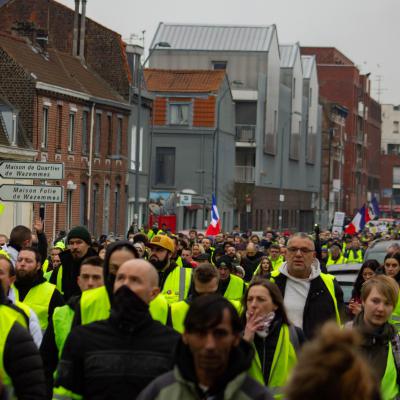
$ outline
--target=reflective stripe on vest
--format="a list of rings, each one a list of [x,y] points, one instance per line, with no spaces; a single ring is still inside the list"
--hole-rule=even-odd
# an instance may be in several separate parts
[[[81,316],[81,321],[82,325],[88,324],[96,321],[108,319],[110,315],[110,311],[111,307],[109,297],[105,286],[101,286],[101,287],[85,291],[82,294],[80,302]],[[160,296],[160,294],[149,304],[149,311],[153,319],[158,321],[165,325],[167,321],[168,313],[168,303],[164,296]]]
[[[169,274],[164,284],[162,289],[162,293],[165,297],[168,303],[169,304],[186,299],[190,288],[192,272],[192,269],[188,268],[175,267]]]
[[[55,308],[52,319],[53,319],[54,334],[56,346],[57,346],[59,358],[60,359],[65,342],[71,330],[73,320],[75,313],[73,309],[68,305],[63,305],[65,306]]]
[[[230,275],[230,280],[227,288],[224,294],[224,297],[230,300],[240,300],[242,297],[244,290],[244,280],[239,277],[235,275],[231,274]]]
[[[336,321],[338,325],[341,325],[341,320],[336,297],[335,292],[334,285],[334,281],[335,277],[334,276],[330,274],[326,274],[321,272],[319,276],[320,276],[328,290],[331,296],[334,306],[335,311]],[[276,278],[280,275],[280,271],[275,271],[271,273],[271,276],[270,281],[274,283],[275,283],[275,278]]]
[[[396,399],[399,393],[399,388],[397,382],[397,371],[392,350],[392,345],[389,341],[387,362],[385,372],[381,382],[381,390],[382,400],[391,400]]]
[[[4,355],[5,345],[10,331],[15,323],[19,322],[21,314],[17,311],[10,308],[4,305],[0,305],[0,380],[6,389],[6,399],[10,399],[13,398],[13,391],[12,382],[10,378],[4,368]],[[26,324],[22,326],[26,326]]]
[[[48,325],[48,316],[50,302],[54,292],[56,290],[56,286],[47,282],[44,282],[38,285],[37,285],[30,289],[22,302],[34,310],[39,320],[40,326],[43,332],[45,331]],[[16,296],[16,300],[20,301],[19,298],[19,293],[16,287],[13,286]]]
[[[277,344],[275,350],[267,386],[273,394],[275,399],[282,399],[283,397],[282,390],[286,383],[290,373],[297,361],[296,351],[293,344],[290,339],[290,333],[289,328],[285,323],[281,327]],[[252,364],[248,372],[251,377],[263,385],[265,385],[264,375],[262,369],[262,365],[257,351],[255,351],[255,355],[253,359]]]

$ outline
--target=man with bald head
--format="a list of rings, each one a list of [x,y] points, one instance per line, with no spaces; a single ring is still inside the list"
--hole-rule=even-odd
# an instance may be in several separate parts
[[[325,322],[330,319],[336,320],[339,325],[344,308],[343,297],[343,292],[333,275],[326,274],[321,272],[319,261],[316,257],[314,242],[306,233],[296,233],[289,240],[287,246],[287,261],[271,274],[271,281],[275,282],[281,291],[289,320],[296,326],[302,328],[306,337],[310,338],[315,334],[317,329]]]
[[[244,281],[249,282],[252,278],[254,273],[260,263],[261,258],[264,254],[259,250],[258,245],[251,242],[247,244],[246,251],[246,255],[241,260],[241,266],[245,269],[245,274]]]
[[[179,337],[175,331],[152,319],[149,310],[149,304],[160,292],[158,285],[159,278],[156,269],[148,262],[142,259],[132,259],[123,263],[117,272],[113,290],[114,294],[111,307],[111,316],[105,320],[74,328],[66,342],[58,370],[55,393],[60,396],[64,395],[68,392],[86,399],[135,399],[143,388],[155,378],[172,368],[174,349]]]

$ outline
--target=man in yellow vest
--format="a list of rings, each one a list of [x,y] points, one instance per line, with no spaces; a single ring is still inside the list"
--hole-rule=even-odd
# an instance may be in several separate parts
[[[269,259],[271,262],[273,270],[275,271],[282,265],[285,260],[283,256],[280,253],[280,246],[277,244],[272,244],[269,249],[268,251],[269,255]]]
[[[223,296],[229,300],[239,300],[241,299],[246,288],[245,283],[243,279],[237,276],[232,273],[234,267],[232,263],[232,258],[226,255],[224,255],[217,260],[216,265],[218,269],[220,278],[218,292]]]
[[[333,244],[330,248],[329,250],[329,254],[326,266],[334,265],[338,265],[345,264],[346,260],[342,253],[341,249],[340,248],[337,244]]]
[[[347,246],[347,248],[345,252],[345,255],[346,263],[363,263],[364,257],[364,253],[361,247],[360,241],[357,237],[353,237],[351,243],[351,245]]]
[[[55,308],[64,305],[64,301],[62,296],[55,286],[44,279],[41,267],[41,260],[39,252],[33,248],[25,248],[20,251],[18,255],[15,267],[16,273],[16,279],[13,288],[16,301],[19,301],[33,309],[38,317],[42,331],[44,332],[48,325],[48,322],[52,317]]]
[[[43,336],[39,321],[37,315],[31,308],[15,299],[15,293],[11,286],[15,280],[15,270],[13,265],[7,254],[2,250],[0,250],[0,283],[8,300],[6,304],[16,308],[27,320],[28,324],[28,329],[37,347],[39,348],[41,344]]]
[[[271,275],[271,281],[275,282],[279,288],[284,298],[284,304],[290,321],[296,326],[302,329],[306,338],[311,338],[322,324],[330,319],[335,319],[339,325],[341,322],[341,316],[344,312],[343,293],[339,285],[334,276],[322,273],[320,269],[320,265],[315,252],[315,246],[313,241],[306,233],[295,233],[289,240],[287,246],[287,261],[279,267],[278,271],[274,271]]]
[[[40,350],[42,356],[46,378],[48,386],[52,388],[52,382],[53,374],[57,367],[58,361],[61,356],[65,341],[71,330],[75,314],[75,310],[79,302],[80,296],[72,296],[66,305],[55,308],[52,318],[46,330]],[[78,278],[78,284],[82,292],[100,287],[104,285],[103,267],[103,260],[98,256],[93,256],[83,260]]]
[[[0,286],[0,392],[1,398],[9,399],[13,398],[22,399],[45,399],[46,393],[44,377],[41,358],[38,350],[26,328],[27,326],[25,320],[21,318],[21,314],[3,303],[7,300],[1,285]]]
[[[172,256],[175,250],[175,246],[172,239],[165,235],[160,235],[156,234],[148,245],[151,250],[149,261],[156,269],[159,275],[159,284],[162,293],[170,304],[174,302],[183,300],[188,296],[191,282],[192,269],[177,266],[171,259]]]
[[[113,289],[114,293],[110,317],[106,320],[96,322],[74,328],[67,339],[59,366],[55,393],[61,395],[66,390],[72,392],[74,400],[78,395],[86,399],[96,398],[119,399],[134,399],[148,383],[161,374],[171,369],[173,352],[179,337],[178,333],[152,318],[149,311],[149,303],[159,295],[158,273],[150,263],[141,259],[132,259],[123,263],[118,269]]]
[[[148,386],[139,396],[137,400],[160,400],[183,399],[187,400],[206,399],[260,399],[269,400],[273,399],[267,388],[248,376],[248,371],[254,354],[249,343],[245,342],[241,337],[242,327],[239,316],[233,305],[226,299],[218,295],[200,296],[193,302],[187,314],[184,325],[184,332],[175,353],[175,365],[174,370],[161,375]]]

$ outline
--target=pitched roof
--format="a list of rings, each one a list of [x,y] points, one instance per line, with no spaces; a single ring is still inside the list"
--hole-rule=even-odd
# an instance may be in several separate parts
[[[151,69],[145,69],[144,74],[147,90],[154,92],[172,92],[201,93],[218,92],[225,77],[225,71],[221,70],[173,70]]]
[[[297,50],[298,52],[298,46],[294,44],[292,45],[281,45],[279,46],[280,54],[280,64],[281,68],[293,68],[296,60]]]
[[[25,40],[0,33],[0,47],[30,74],[36,81],[79,92],[99,98],[125,103],[124,99],[116,92],[90,68],[82,64],[79,59],[51,48],[48,49],[47,55],[42,54]]]
[[[316,58],[314,55],[310,56],[306,55],[302,55],[301,58],[303,69],[303,75],[305,79],[310,79],[311,77],[313,66],[316,62]]]
[[[196,50],[219,51],[248,51],[265,52],[269,51],[270,46],[275,29],[275,25],[267,26],[244,26],[222,25],[207,25],[185,24],[170,24],[161,22],[159,25],[151,44],[150,48],[152,48],[159,42],[168,42],[173,50]]]

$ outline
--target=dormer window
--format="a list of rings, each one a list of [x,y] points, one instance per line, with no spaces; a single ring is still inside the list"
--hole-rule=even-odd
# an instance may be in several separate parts
[[[187,103],[170,103],[169,106],[169,124],[172,125],[189,125],[190,112],[190,108],[191,104],[186,102]]]
[[[12,117],[12,121],[11,138],[11,145],[16,145],[17,143],[17,136],[18,122],[18,118],[16,114],[14,113],[13,113]]]

